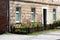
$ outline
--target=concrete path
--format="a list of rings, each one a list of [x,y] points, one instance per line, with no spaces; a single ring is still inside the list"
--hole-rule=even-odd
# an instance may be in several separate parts
[[[15,34],[6,34],[0,35],[0,40],[60,40],[60,31],[54,31],[56,32],[52,32],[40,35],[32,36],[23,35]]]

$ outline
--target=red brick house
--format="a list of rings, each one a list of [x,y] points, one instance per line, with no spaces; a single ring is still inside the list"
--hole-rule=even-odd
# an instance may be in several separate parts
[[[7,31],[8,21],[8,0],[0,0],[0,31],[5,32],[3,31]]]

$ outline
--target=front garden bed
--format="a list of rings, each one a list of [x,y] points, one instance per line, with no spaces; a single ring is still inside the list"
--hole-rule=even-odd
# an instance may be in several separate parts
[[[12,31],[12,32],[17,33],[22,33],[26,34],[36,32],[42,31],[43,29],[43,27],[38,27],[40,28],[37,27],[35,28],[14,28]]]
[[[25,34],[29,33],[42,31],[44,28],[43,28],[41,23],[34,23],[36,22],[29,24],[31,25],[24,24],[20,24],[18,28],[17,28],[16,24],[12,25],[11,28],[11,32],[18,33],[27,33]]]
[[[42,24],[41,23],[37,23],[35,22],[33,23],[29,24],[31,25],[25,24],[19,24],[19,26],[16,26],[16,24],[12,25],[11,28],[11,32],[13,33],[17,33],[21,34],[19,33],[23,34],[27,34],[35,32],[39,32],[45,30]],[[60,23],[55,21],[53,24],[51,24],[47,25],[46,31],[47,30],[54,29],[58,28],[56,27],[60,25]]]

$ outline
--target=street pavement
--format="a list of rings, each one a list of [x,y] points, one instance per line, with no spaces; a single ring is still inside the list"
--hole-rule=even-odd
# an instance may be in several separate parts
[[[51,32],[43,34],[38,35],[34,35],[30,36],[31,35],[26,35],[14,34],[6,34],[0,35],[0,40],[60,40],[60,31],[54,31],[56,32]]]

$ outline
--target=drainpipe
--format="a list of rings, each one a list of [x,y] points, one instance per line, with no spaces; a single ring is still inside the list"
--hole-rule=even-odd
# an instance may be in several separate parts
[[[10,0],[8,0],[8,32],[11,32],[10,23]]]

